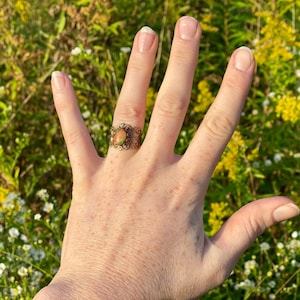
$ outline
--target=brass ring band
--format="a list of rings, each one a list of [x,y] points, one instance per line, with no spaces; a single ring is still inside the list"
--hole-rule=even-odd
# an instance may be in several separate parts
[[[116,127],[112,126],[110,130],[110,146],[111,146],[119,150],[137,149],[141,146],[142,131],[141,129],[136,127],[132,127],[131,125],[123,123],[121,123]]]

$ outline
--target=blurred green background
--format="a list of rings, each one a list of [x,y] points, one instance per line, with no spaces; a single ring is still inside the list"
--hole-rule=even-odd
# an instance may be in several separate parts
[[[71,193],[71,172],[64,143],[52,101],[50,78],[52,71],[61,70],[69,74],[75,87],[82,113],[100,155],[105,156],[108,144],[108,134],[114,109],[123,80],[134,35],[144,25],[150,26],[158,33],[160,42],[147,99],[147,121],[167,65],[175,22],[181,15],[190,15],[198,19],[202,26],[203,34],[190,106],[176,146],[176,153],[183,153],[217,92],[230,55],[236,48],[244,45],[253,49],[257,62],[257,70],[240,123],[216,170],[208,192],[204,217],[207,235],[213,235],[231,213],[250,201],[272,195],[287,195],[300,205],[300,127],[300,41],[298,32],[300,27],[300,2],[295,0],[267,1],[254,0],[194,1],[80,0],[76,1],[60,0],[0,0],[0,223],[0,298],[31,299],[36,290],[48,282],[58,266],[61,240]],[[298,218],[273,227],[260,237],[243,257],[229,279],[202,299],[213,299],[300,299],[300,293],[297,287],[300,283],[300,222]],[[37,259],[35,254],[37,250],[46,252]],[[18,234],[10,228],[18,229]]]

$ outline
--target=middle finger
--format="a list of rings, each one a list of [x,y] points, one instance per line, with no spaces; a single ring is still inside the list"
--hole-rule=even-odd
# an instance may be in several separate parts
[[[152,154],[163,159],[174,153],[174,147],[185,116],[190,98],[194,74],[198,57],[199,43],[201,34],[201,30],[198,21],[191,17],[182,17],[177,23],[175,30],[174,38],[169,61],[165,77],[161,86],[152,115],[144,145],[146,149],[152,149]]]

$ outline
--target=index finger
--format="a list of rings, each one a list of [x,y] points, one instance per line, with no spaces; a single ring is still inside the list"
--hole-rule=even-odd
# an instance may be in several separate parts
[[[255,61],[251,50],[246,47],[241,47],[234,52],[230,60],[223,79],[222,85],[214,102],[208,111],[197,132],[180,163],[189,166],[189,171],[192,175],[197,177],[203,183],[208,183],[211,175],[238,123],[245,101],[251,85],[255,68]]]

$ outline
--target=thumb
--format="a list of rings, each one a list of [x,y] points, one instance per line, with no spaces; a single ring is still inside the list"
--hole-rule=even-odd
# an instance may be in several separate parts
[[[219,250],[222,260],[229,268],[233,268],[233,266],[242,254],[258,236],[262,233],[269,227],[276,223],[280,222],[299,215],[300,211],[298,207],[290,200],[284,197],[272,197],[254,201],[246,205],[233,214],[211,240],[211,241]],[[226,248],[226,259],[224,256],[224,251]]]

